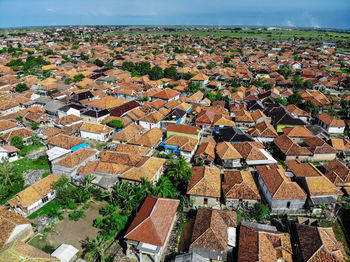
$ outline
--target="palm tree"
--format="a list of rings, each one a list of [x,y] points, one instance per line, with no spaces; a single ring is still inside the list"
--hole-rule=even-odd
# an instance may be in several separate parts
[[[8,185],[13,186],[13,181],[14,177],[16,174],[16,167],[11,163],[7,160],[6,160],[0,164],[0,180],[3,185]]]
[[[96,177],[90,174],[86,177],[85,177],[81,183],[81,185],[83,189],[84,192],[87,192],[88,190],[88,189],[95,178]]]
[[[176,189],[169,178],[164,176],[162,177],[161,177],[155,188],[155,194],[161,197],[171,198],[175,198],[176,197],[178,193]]]
[[[188,182],[192,174],[192,172],[188,164],[184,158],[182,157],[179,158],[179,159],[170,163],[169,168],[167,173],[169,177],[172,177],[177,183]]]
[[[89,251],[86,255],[85,257],[88,259],[93,259],[93,261],[100,261],[104,262],[105,260],[104,251],[105,253],[104,246],[104,239],[101,235],[97,235],[97,237],[88,242],[87,247],[87,248]]]

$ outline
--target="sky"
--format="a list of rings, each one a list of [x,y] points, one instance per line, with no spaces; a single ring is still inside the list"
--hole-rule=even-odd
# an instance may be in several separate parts
[[[278,26],[316,27],[325,28],[350,29],[350,0],[0,0],[0,28],[30,26],[77,25],[220,25]]]

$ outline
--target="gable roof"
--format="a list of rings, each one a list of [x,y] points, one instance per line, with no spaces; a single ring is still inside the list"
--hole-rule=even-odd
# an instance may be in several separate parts
[[[192,167],[193,174],[188,184],[187,190],[187,194],[192,195],[204,196],[213,197],[217,198],[221,196],[221,184],[220,169],[207,167],[206,166],[202,167]]]
[[[177,146],[179,150],[184,151],[193,152],[191,151],[195,150],[198,144],[199,140],[195,138],[187,136],[179,135],[170,135],[164,142],[165,145],[168,145]]]
[[[242,262],[261,261],[280,261],[277,259],[284,259],[281,261],[292,262],[292,247],[289,234],[287,233],[278,232],[277,230],[263,225],[250,223],[245,223],[240,226],[238,257],[238,261]]]
[[[300,187],[296,182],[292,182],[290,178],[285,175],[285,171],[282,166],[278,165],[269,165],[271,166],[265,165],[267,166],[257,166],[257,169],[261,178],[262,178],[270,193],[273,199],[306,199],[307,195]]]
[[[53,165],[58,165],[70,168],[73,168],[77,166],[83,162],[90,157],[97,153],[98,151],[94,149],[83,148],[79,148],[79,149],[72,153],[67,155],[67,156],[60,160],[54,163]]]
[[[125,238],[158,246],[164,246],[168,233],[171,229],[172,222],[176,214],[177,209],[180,201],[178,200],[163,198],[152,196],[148,196],[145,200],[137,214],[128,229],[125,235]]]
[[[198,208],[196,218],[192,234],[191,242],[191,246],[196,247],[203,248],[211,250],[215,250],[228,251],[228,227],[237,227],[237,216],[236,212],[232,211],[224,210],[216,210],[204,208]]]
[[[231,143],[227,142],[221,142],[216,145],[216,152],[220,159],[224,160],[233,159],[241,159],[242,157],[241,155],[235,148]]]
[[[245,171],[239,171],[225,170],[224,175],[224,181],[222,185],[223,194],[226,199],[253,199],[260,200],[260,195],[258,189],[255,183],[251,172]]]
[[[344,120],[340,120],[335,118],[324,112],[324,113],[321,114],[317,116],[317,118],[328,126],[331,127],[345,127],[345,123]]]
[[[271,137],[273,138],[278,136],[277,132],[271,124],[265,121],[262,121],[262,122],[255,124],[256,125],[252,128],[248,130],[248,132],[251,136],[256,137]]]
[[[346,257],[345,251],[343,246],[337,240],[335,236],[332,228],[325,228],[310,226],[308,225],[296,224],[296,230],[300,247],[301,254],[303,261],[309,262],[324,261],[344,261]]]
[[[302,147],[286,135],[284,134],[274,139],[273,143],[281,150],[281,152],[287,156],[290,155],[312,155],[311,151],[308,149],[304,147]]]
[[[16,226],[24,224],[31,224],[30,220],[14,212],[12,212],[1,207],[0,208],[0,249],[3,249],[2,248],[8,240],[13,232],[15,230]]]
[[[186,134],[193,135],[197,135],[199,134],[198,129],[198,127],[196,126],[183,125],[181,124],[178,125],[170,123],[168,126],[166,131],[169,132],[181,133]]]
[[[30,245],[18,240],[15,240],[4,247],[0,252],[0,261],[23,262],[21,261],[36,262],[60,262],[60,259],[54,257]]]
[[[55,174],[51,174],[46,177],[42,179],[23,190],[18,193],[10,200],[6,203],[13,207],[19,206],[23,209],[27,208],[31,205],[40,200],[44,197],[49,193],[53,191],[52,184],[57,181],[62,177],[60,176]]]
[[[347,166],[343,163],[336,159],[333,160],[325,164],[323,167],[327,170],[326,177],[337,186],[350,186],[350,171]]]

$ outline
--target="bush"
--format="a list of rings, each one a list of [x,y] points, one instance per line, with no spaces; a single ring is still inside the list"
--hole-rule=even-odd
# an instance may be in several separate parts
[[[23,149],[24,145],[24,142],[22,138],[18,136],[14,136],[12,137],[11,137],[10,141],[10,145],[11,145],[19,149]]]
[[[114,120],[109,121],[107,125],[111,127],[116,129],[123,128],[124,126],[124,125],[121,120],[116,119],[112,119]]]
[[[269,216],[270,211],[267,205],[261,204],[263,203],[257,203],[254,208],[251,212],[252,217],[258,221],[260,222],[264,220],[265,219],[268,214]]]
[[[20,84],[17,84],[15,88],[16,92],[21,93],[27,90],[29,90],[29,86],[28,88],[27,84],[23,83],[18,83]]]
[[[82,217],[84,216],[85,212],[84,210],[74,210],[73,212],[69,214],[69,220],[72,220],[77,221]]]

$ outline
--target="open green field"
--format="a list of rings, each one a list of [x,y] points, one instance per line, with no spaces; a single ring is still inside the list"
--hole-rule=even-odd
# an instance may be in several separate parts
[[[185,35],[187,34],[195,36],[210,36],[221,37],[244,38],[267,39],[280,39],[303,38],[306,40],[350,40],[350,34],[346,33],[316,31],[306,30],[282,30],[278,31],[256,30],[214,30],[210,31],[198,30],[192,31],[175,31],[171,32],[167,31],[161,32],[163,31],[153,32],[155,31],[147,32],[142,31],[136,32],[137,31],[125,32],[117,32],[105,33],[110,35],[121,34],[138,34],[147,33],[157,35]]]

